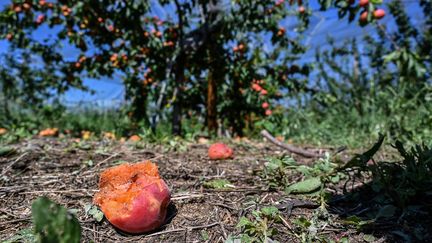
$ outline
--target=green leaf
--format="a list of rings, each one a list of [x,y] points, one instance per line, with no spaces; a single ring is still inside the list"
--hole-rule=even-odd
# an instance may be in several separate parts
[[[12,147],[0,147],[0,156],[7,156],[12,154],[16,152],[16,150]]]
[[[366,233],[363,237],[363,240],[367,242],[374,242],[376,239],[373,235],[367,234]]]
[[[371,3],[376,4],[382,4],[383,0],[370,0]]]
[[[33,202],[32,207],[32,212],[34,228],[34,232],[39,242],[48,242],[71,243],[79,243],[81,236],[81,229],[78,220],[62,206],[55,203],[45,197],[40,197]]]
[[[235,226],[238,228],[244,227],[245,226],[251,224],[251,221],[247,218],[243,216],[244,217],[241,217],[237,225]]]
[[[277,214],[279,211],[276,207],[272,206],[268,207],[265,207],[261,209],[262,214],[267,216],[271,216]]]
[[[97,222],[101,222],[104,216],[103,212],[97,207],[96,206],[92,206],[90,210],[88,212],[89,215],[93,215],[92,216]]]
[[[206,182],[203,183],[204,187],[209,188],[218,189],[222,189],[230,187],[234,187],[228,180],[224,179],[217,179],[213,180]]]
[[[313,177],[300,182],[298,182],[289,186],[285,189],[285,192],[289,194],[294,193],[309,193],[314,191],[321,187],[322,183],[320,178],[318,177]]]
[[[35,235],[33,234],[33,230],[30,228],[26,228],[21,230],[17,233],[17,234],[8,239],[4,241],[1,242],[6,243],[13,243],[17,242],[30,243],[35,242]]]

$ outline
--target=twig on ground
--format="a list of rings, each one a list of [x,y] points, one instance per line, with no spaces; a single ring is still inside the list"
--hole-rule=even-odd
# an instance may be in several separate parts
[[[28,152],[26,152],[24,153],[17,158],[4,169],[0,175],[0,176],[4,176],[12,167],[15,164],[21,160],[22,158],[28,154]]]
[[[297,154],[304,157],[311,158],[321,158],[324,156],[323,155],[308,151],[304,149],[288,144],[283,143],[279,141],[275,138],[266,130],[262,130],[261,133],[261,135],[267,139],[272,143],[287,150],[292,153]]]
[[[97,168],[98,167],[104,163],[105,163],[111,159],[118,156],[119,155],[121,154],[119,153],[115,153],[105,159],[96,164],[93,168]]]
[[[147,235],[146,237],[150,237],[159,235],[171,233],[178,232],[194,230],[208,228],[213,227],[220,224],[220,222],[216,222],[214,223],[208,224],[206,225],[196,226],[184,228],[168,230],[154,233],[152,234]]]

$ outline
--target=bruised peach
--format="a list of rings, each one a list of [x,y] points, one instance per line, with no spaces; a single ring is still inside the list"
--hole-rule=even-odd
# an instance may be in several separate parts
[[[145,233],[159,228],[165,221],[168,205],[170,201],[170,192],[168,187],[159,175],[157,166],[148,160],[137,164],[130,164],[126,163],[108,169],[102,173],[99,183],[100,191],[95,195],[93,200],[95,204],[99,206],[110,223],[122,231],[130,233]]]
[[[213,160],[224,159],[231,158],[233,155],[233,150],[225,144],[221,143],[214,143],[216,144],[212,144],[209,148],[208,153],[209,158]]]

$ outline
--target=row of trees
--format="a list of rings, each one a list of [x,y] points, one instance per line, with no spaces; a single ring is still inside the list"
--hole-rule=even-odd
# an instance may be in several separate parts
[[[277,101],[283,97],[280,90],[287,89],[292,93],[315,91],[306,85],[311,65],[298,65],[298,61],[306,50],[302,40],[304,31],[307,30],[311,13],[308,2],[290,0],[273,2],[269,0],[253,1],[247,0],[225,1],[220,0],[174,1],[161,0],[156,3],[168,11],[167,18],[163,19],[155,15],[150,1],[128,0],[58,0],[54,1],[36,0],[15,0],[0,13],[0,36],[9,41],[14,54],[10,54],[0,71],[3,93],[34,103],[43,100],[54,92],[60,94],[71,88],[86,89],[81,81],[87,77],[99,78],[121,72],[126,90],[126,99],[130,101],[132,118],[147,125],[154,125],[161,119],[171,119],[173,134],[181,134],[181,121],[184,116],[204,116],[209,132],[214,133],[220,124],[226,125],[234,133],[241,135],[245,126],[258,117],[270,116]],[[376,13],[381,0],[360,1],[342,0],[318,0],[323,10],[332,7],[337,7],[340,19],[346,16],[351,21],[358,19],[363,26],[383,16]],[[80,54],[73,60],[64,56],[62,47],[65,43],[77,49]],[[407,55],[402,53],[410,47],[400,46],[390,58],[394,62]],[[53,35],[44,39],[36,38],[34,32],[48,27]],[[281,24],[285,21],[295,23],[287,28]],[[393,12],[402,11],[403,7],[395,5]],[[411,68],[407,67],[406,77],[411,75]],[[424,70],[418,75],[425,75]]]

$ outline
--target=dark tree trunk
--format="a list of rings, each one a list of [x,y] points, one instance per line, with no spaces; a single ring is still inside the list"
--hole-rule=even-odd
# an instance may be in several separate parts
[[[184,43],[183,16],[183,10],[178,0],[175,0],[175,4],[177,9],[177,13],[179,22],[179,34],[180,52],[175,64],[175,79],[174,98],[172,118],[172,134],[177,136],[181,136],[182,130],[181,117],[182,119],[182,92],[184,82],[185,74],[184,76],[185,60],[185,52],[183,44]]]
[[[143,85],[137,78],[133,78],[131,86],[136,88],[133,92],[132,109],[132,116],[135,122],[144,122],[145,125],[149,125],[147,117],[147,102],[148,92],[147,88],[143,86]]]
[[[183,94],[184,72],[184,54],[180,53],[176,64],[175,65],[175,89],[174,91],[175,95],[175,99],[173,104],[172,123],[172,134],[177,136],[181,136],[182,130],[181,118],[182,116],[182,103],[183,105],[182,99]]]
[[[218,81],[217,74],[218,70],[212,69],[211,68],[208,79],[207,92],[207,118],[206,116],[207,123],[207,127],[210,134],[216,134],[218,128],[217,119],[217,85]]]

